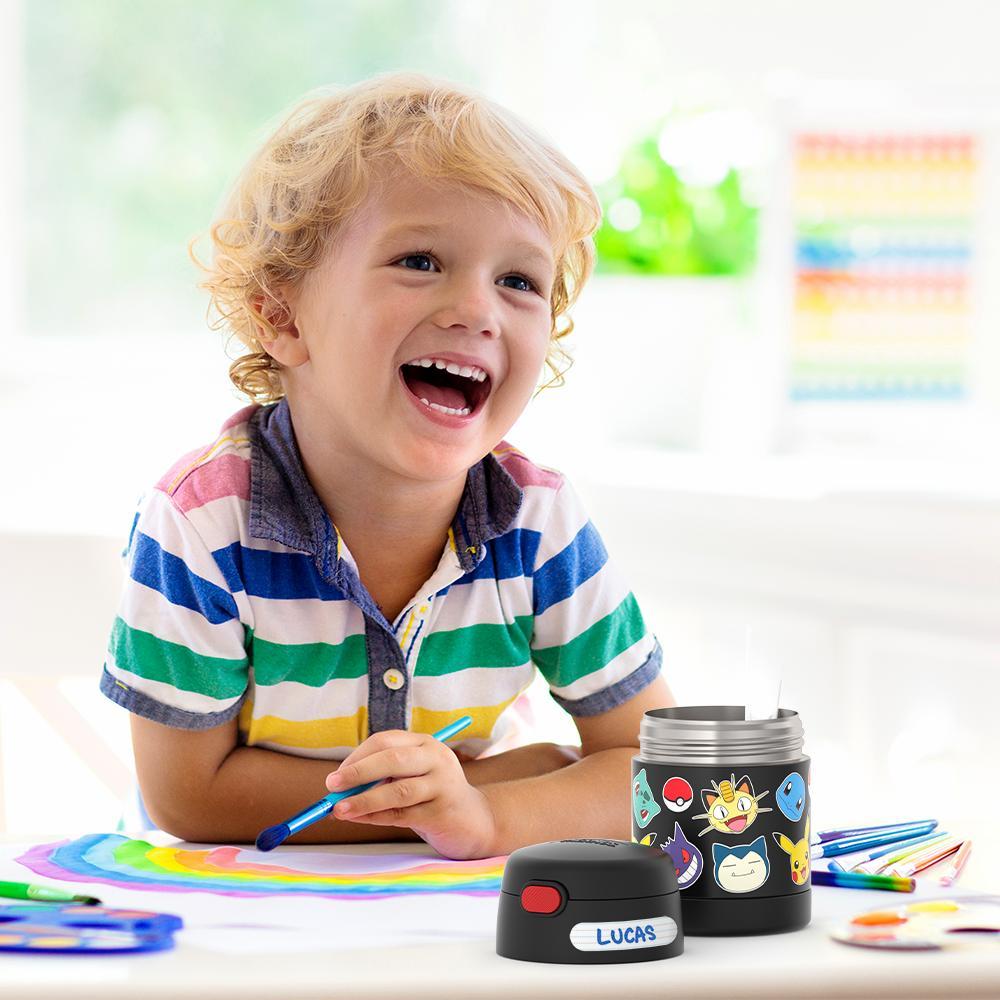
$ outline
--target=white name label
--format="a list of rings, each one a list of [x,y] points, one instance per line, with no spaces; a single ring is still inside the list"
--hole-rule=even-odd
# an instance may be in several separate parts
[[[585,951],[616,950],[667,946],[676,939],[678,930],[676,922],[667,915],[658,917],[617,922],[592,922],[575,924],[570,933],[570,941],[576,949]]]

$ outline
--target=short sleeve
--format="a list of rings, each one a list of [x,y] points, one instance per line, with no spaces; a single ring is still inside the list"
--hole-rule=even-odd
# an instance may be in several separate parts
[[[242,623],[233,591],[215,558],[186,516],[161,489],[154,489],[141,500],[123,556],[125,575],[118,611],[113,623],[100,688],[114,702],[143,717],[178,728],[207,729],[221,724],[238,715],[249,683],[249,629]]]
[[[630,699],[654,680],[662,669],[662,652],[656,637],[646,628],[638,603],[608,555],[602,540],[569,482],[561,481],[539,542],[533,575],[533,612],[532,658],[548,682],[554,699],[572,715],[587,716],[602,713]]]

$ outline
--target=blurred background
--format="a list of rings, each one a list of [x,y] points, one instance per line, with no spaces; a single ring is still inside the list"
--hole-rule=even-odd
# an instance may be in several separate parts
[[[556,143],[583,171],[603,199],[597,271],[577,305],[566,386],[541,392],[508,438],[532,457],[570,475],[664,646],[666,676],[681,703],[737,703],[782,681],[782,705],[801,711],[813,765],[816,826],[934,815],[949,824],[1000,820],[992,730],[1000,697],[1000,288],[998,279],[1000,92],[1000,7],[989,2],[876,0],[691,4],[664,0],[405,0],[173,0],[0,0],[0,100],[6,129],[0,164],[1,420],[5,433],[0,515],[0,831],[78,833],[115,827],[133,781],[127,715],[96,691],[120,584],[119,558],[138,496],[181,454],[208,441],[242,402],[229,383],[223,334],[210,331],[187,241],[206,230],[229,183],[280,116],[307,90],[404,68],[462,81],[507,106]],[[574,741],[573,724],[536,690],[540,738]]]

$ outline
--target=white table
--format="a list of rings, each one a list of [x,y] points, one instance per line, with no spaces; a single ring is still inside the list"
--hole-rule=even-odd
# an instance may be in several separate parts
[[[498,957],[494,950],[495,901],[483,899],[461,934],[441,938],[432,925],[420,928],[422,939],[417,945],[373,938],[370,947],[344,950],[337,946],[338,925],[322,918],[336,906],[366,906],[312,901],[317,923],[305,937],[294,936],[274,918],[277,900],[212,897],[215,917],[247,928],[246,948],[233,948],[233,930],[216,935],[189,922],[172,951],[139,955],[47,956],[0,953],[0,995],[27,1000],[174,998],[341,998],[476,998],[480,1000],[539,997],[580,998],[705,998],[727,994],[742,1000],[769,997],[990,997],[1000,997],[1000,945],[992,952],[891,954],[844,946],[829,939],[828,928],[865,909],[947,894],[927,879],[913,896],[814,887],[814,918],[809,928],[791,934],[735,938],[687,938],[683,956],[665,961],[615,965],[571,966],[516,962]],[[108,905],[146,908],[186,915],[188,896],[95,886],[90,889]],[[983,852],[960,883],[962,893],[998,888],[986,873]],[[16,878],[10,862],[27,844],[2,844],[1,878]],[[424,845],[392,845],[392,852],[431,853]],[[379,844],[337,849],[361,853],[379,849]],[[60,838],[32,839],[35,844]]]

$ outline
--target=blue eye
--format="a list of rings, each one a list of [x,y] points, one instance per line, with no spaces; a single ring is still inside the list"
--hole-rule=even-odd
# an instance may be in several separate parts
[[[429,255],[424,253],[412,253],[414,254],[409,254],[397,261],[397,263],[401,263],[408,260],[416,259],[421,258],[425,258],[430,259]],[[424,268],[419,268],[422,270]]]
[[[535,284],[528,278],[522,275],[516,274],[506,275],[502,280],[506,280],[508,278],[512,278],[526,283],[528,287],[522,290],[529,291],[537,291]]]
[[[514,289],[529,292],[538,291],[538,286],[533,280],[522,274],[513,273],[501,279],[503,281],[512,278],[525,283],[528,287],[521,289]],[[424,258],[433,261],[434,259],[431,251],[415,251],[400,258],[395,262],[401,264],[409,260]],[[415,268],[419,270],[427,270],[424,268]],[[407,267],[406,269],[415,269]]]

